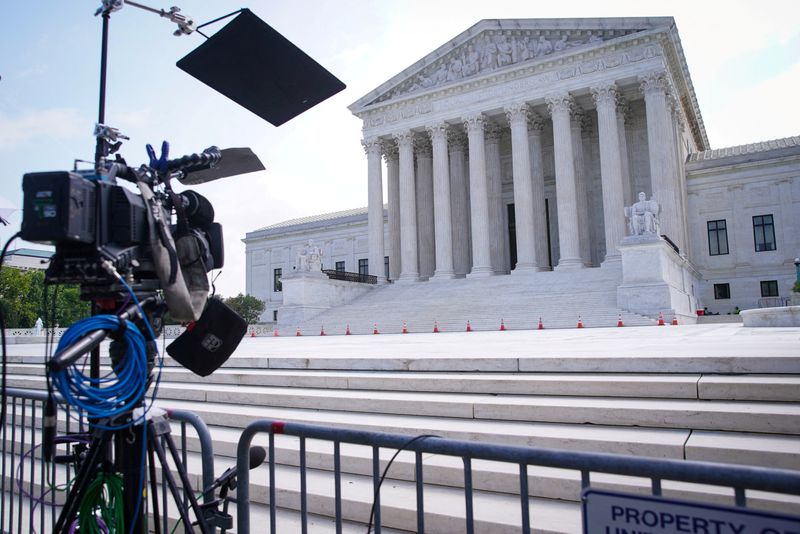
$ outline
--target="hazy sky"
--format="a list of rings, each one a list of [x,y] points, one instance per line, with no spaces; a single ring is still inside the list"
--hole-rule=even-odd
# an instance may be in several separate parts
[[[225,231],[226,263],[216,289],[226,297],[245,290],[243,236],[249,231],[290,218],[367,205],[366,159],[360,144],[362,123],[348,112],[348,105],[478,21],[488,18],[675,16],[712,149],[800,134],[800,114],[796,101],[800,83],[800,2],[594,1],[573,0],[569,2],[409,0],[256,1],[241,4],[221,1],[175,0],[163,4],[142,0],[145,4],[163,8],[175,3],[200,23],[246,6],[348,85],[344,91],[277,129],[174,67],[175,62],[202,42],[202,36],[172,37],[173,25],[164,19],[129,6],[111,16],[110,62],[106,122],[132,137],[120,151],[130,164],[145,161],[144,144],[170,140],[173,155],[198,151],[210,145],[252,147],[268,170],[195,187],[212,201]],[[0,206],[21,206],[21,179],[24,172],[69,169],[74,158],[92,159],[94,143],[91,133],[97,115],[98,73],[101,20],[92,15],[100,3],[81,0],[10,1],[4,3],[0,32]],[[2,243],[20,227],[21,212],[14,213],[10,227],[0,227]],[[19,240],[13,247],[27,246]]]

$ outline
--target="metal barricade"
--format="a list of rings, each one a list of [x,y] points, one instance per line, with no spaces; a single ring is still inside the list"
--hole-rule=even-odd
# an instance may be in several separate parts
[[[662,480],[703,484],[733,488],[736,506],[747,507],[746,490],[756,490],[800,496],[800,472],[693,461],[661,459],[602,453],[577,452],[446,439],[433,436],[416,436],[326,427],[316,425],[266,420],[252,422],[244,431],[238,443],[237,456],[237,532],[258,532],[250,526],[249,447],[257,434],[267,433],[269,441],[268,461],[270,533],[277,533],[276,504],[275,434],[299,437],[300,512],[302,533],[308,530],[307,484],[305,451],[307,438],[333,442],[334,466],[334,504],[336,532],[342,532],[342,497],[340,445],[346,443],[372,447],[372,475],[374,498],[374,532],[381,532],[380,473],[380,448],[411,451],[415,453],[416,515],[416,532],[425,532],[423,453],[462,458],[463,463],[463,485],[466,516],[463,532],[474,533],[472,469],[472,460],[489,460],[516,464],[519,468],[520,527],[522,532],[527,533],[535,526],[536,518],[531,518],[529,508],[528,466],[537,466],[575,470],[581,473],[581,485],[584,490],[591,487],[593,472],[650,478],[650,493],[655,496],[662,495]]]
[[[47,392],[41,391],[7,388],[7,408],[5,424],[2,429],[2,457],[0,468],[0,532],[17,533],[46,533],[51,531],[59,512],[59,504],[63,504],[67,489],[75,474],[72,464],[58,464],[45,462],[41,453],[41,424],[44,405],[47,399]],[[182,410],[167,410],[171,420],[179,423],[177,432],[172,432],[175,442],[181,450],[182,460],[185,466],[188,456],[188,426],[191,426],[199,442],[203,488],[209,487],[214,481],[214,456],[211,436],[204,422],[193,412]],[[57,444],[88,442],[88,426],[83,418],[76,417],[76,411],[59,406]],[[164,501],[162,510],[166,510],[166,499],[169,494],[162,477],[160,491]],[[163,514],[162,532],[169,532],[167,514]],[[213,496],[210,492],[204,495],[204,502],[213,501]],[[80,434],[86,435],[85,439],[80,438]]]

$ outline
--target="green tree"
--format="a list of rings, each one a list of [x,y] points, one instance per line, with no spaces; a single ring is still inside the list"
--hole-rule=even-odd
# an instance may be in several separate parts
[[[81,301],[79,297],[80,293],[78,286],[47,286],[47,304],[44,300],[45,287],[43,271],[37,270],[25,271],[7,267],[0,270],[0,305],[8,328],[32,328],[39,316],[45,321],[45,326],[55,326],[48,323],[55,313],[54,322],[62,326],[67,326],[79,319],[86,317],[90,314],[90,307],[88,302]]]
[[[265,303],[253,296],[240,293],[239,295],[223,299],[223,302],[245,319],[248,324],[255,324],[265,309]]]

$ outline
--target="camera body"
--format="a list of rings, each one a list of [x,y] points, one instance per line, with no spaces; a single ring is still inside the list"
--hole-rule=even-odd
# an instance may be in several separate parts
[[[23,198],[24,210],[21,235],[24,240],[55,244],[56,251],[45,274],[46,282],[53,284],[78,283],[87,298],[97,296],[116,281],[101,265],[107,261],[133,285],[143,290],[159,289],[159,280],[154,267],[147,205],[142,195],[93,172],[65,171],[26,173],[23,178]],[[222,267],[224,262],[221,224],[213,222],[213,208],[207,200],[191,190],[179,195],[168,195],[163,192],[158,193],[162,221],[170,221],[176,198],[187,215],[188,229],[200,242],[207,271]],[[171,225],[171,233],[176,234],[176,225]]]

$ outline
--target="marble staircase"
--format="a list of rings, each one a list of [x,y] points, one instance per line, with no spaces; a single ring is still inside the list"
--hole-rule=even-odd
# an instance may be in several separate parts
[[[318,335],[324,326],[326,334],[344,334],[348,325],[352,334],[372,334],[376,325],[379,333],[400,333],[405,322],[408,332],[433,332],[435,322],[441,332],[464,332],[468,319],[473,330],[499,330],[501,319],[506,329],[535,329],[541,317],[544,328],[575,328],[579,317],[586,328],[616,326],[620,317],[627,326],[655,325],[658,319],[628,312],[617,307],[617,287],[622,279],[619,268],[593,268],[569,272],[553,271],[493,276],[489,277],[387,284],[380,286],[349,304],[335,307],[301,324],[287,324],[279,322],[279,335],[295,335],[298,327],[304,335]]]
[[[246,424],[259,419],[275,419],[412,435],[431,434],[460,439],[663,458],[700,460],[800,470],[800,356],[795,350],[797,330],[765,332],[734,325],[459,333],[337,337],[248,338],[224,367],[203,380],[167,359],[159,390],[159,406],[193,410],[209,425],[214,439],[217,473],[234,464],[237,440]],[[531,465],[528,469],[532,523],[538,531],[580,532],[580,473]],[[477,460],[473,464],[476,532],[515,532],[519,530],[518,466]],[[456,458],[428,455],[424,460],[426,532],[462,532],[464,518],[462,461]],[[353,531],[367,523],[372,500],[371,449],[342,444],[341,457],[344,520]],[[382,492],[382,522],[388,532],[416,530],[414,454],[402,452],[392,465]],[[300,503],[297,438],[276,436],[278,531],[295,533]],[[333,446],[327,442],[307,442],[308,506],[322,532],[334,507]],[[9,387],[43,388],[42,361],[31,346],[11,347],[18,352],[9,358]],[[665,495],[717,503],[733,503],[732,490],[700,485],[664,482]],[[266,466],[252,475],[253,524],[264,525],[269,498]],[[800,514],[800,498],[748,492],[751,506]],[[596,474],[592,484],[621,491],[646,493],[649,480]],[[197,477],[199,460],[192,453],[188,468]],[[395,451],[381,450],[381,462],[384,467]],[[196,452],[199,443],[190,437],[187,447]]]

